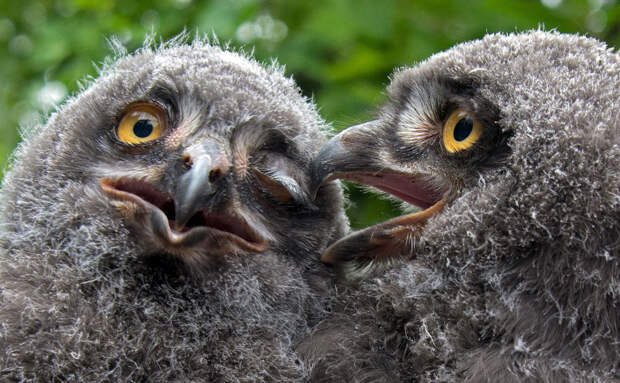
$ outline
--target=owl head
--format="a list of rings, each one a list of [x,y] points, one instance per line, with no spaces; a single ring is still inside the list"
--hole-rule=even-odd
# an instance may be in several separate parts
[[[238,257],[261,258],[261,254],[277,253],[286,260],[306,267],[316,263],[316,254],[345,230],[346,222],[341,210],[341,197],[337,186],[330,187],[316,200],[309,198],[309,169],[312,158],[324,142],[325,124],[291,79],[285,77],[277,64],[265,67],[240,53],[228,51],[201,40],[188,45],[171,43],[158,48],[144,48],[104,66],[99,77],[58,109],[45,124],[21,144],[3,184],[3,219],[12,241],[22,241],[38,247],[42,241],[76,241],[77,248],[102,241],[101,247],[118,247],[123,251],[104,251],[133,259],[164,259],[192,270],[206,270]]]
[[[419,210],[357,232],[337,242],[323,256],[325,260],[363,274],[375,265],[428,253],[439,263],[458,269],[472,263],[486,265],[534,256],[531,249],[539,249],[541,243],[560,253],[585,246],[596,253],[612,252],[609,234],[617,229],[618,203],[616,189],[619,181],[615,169],[618,165],[618,100],[616,89],[620,80],[617,54],[595,39],[552,32],[532,31],[527,33],[489,35],[480,40],[461,44],[433,56],[417,65],[396,70],[387,89],[388,99],[375,120],[346,129],[331,140],[316,158],[313,189],[319,189],[333,179],[344,178],[372,186]]]

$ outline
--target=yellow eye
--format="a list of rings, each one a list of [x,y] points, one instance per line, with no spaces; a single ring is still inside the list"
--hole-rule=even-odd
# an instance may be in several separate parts
[[[461,109],[457,109],[452,113],[444,124],[443,135],[443,141],[445,149],[451,153],[455,153],[470,148],[480,137],[482,133],[482,125],[467,112]]]
[[[165,127],[165,112],[159,106],[149,103],[135,103],[129,105],[124,112],[117,129],[117,137],[123,142],[129,144],[138,144],[148,142],[158,138],[163,134]]]

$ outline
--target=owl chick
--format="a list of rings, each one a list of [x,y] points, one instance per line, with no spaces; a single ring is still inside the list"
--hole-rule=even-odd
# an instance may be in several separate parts
[[[311,104],[278,66],[264,67],[243,54],[227,51],[202,40],[189,44],[174,42],[155,48],[146,47],[105,66],[97,79],[58,109],[39,130],[21,144],[4,179],[1,194],[0,265],[0,375],[3,381],[78,382],[128,381],[157,382],[220,381],[224,382],[299,381],[305,378],[307,368],[299,362],[291,346],[322,316],[326,272],[318,260],[320,252],[346,229],[340,190],[335,185],[324,188],[315,201],[308,197],[310,161],[324,142],[323,123]]]
[[[620,380],[620,171],[619,112],[620,66],[618,53],[592,38],[541,31],[509,35],[495,34],[442,52],[415,66],[397,70],[388,89],[389,100],[375,121],[349,128],[334,137],[319,154],[315,165],[315,184],[341,177],[372,186],[423,209],[356,232],[335,243],[323,254],[324,261],[337,265],[348,278],[363,278],[372,270],[401,258],[414,259],[382,277],[366,282],[343,297],[343,309],[302,344],[305,353],[324,362],[321,380],[327,381],[333,371],[350,371],[357,381],[492,382],[608,382]]]

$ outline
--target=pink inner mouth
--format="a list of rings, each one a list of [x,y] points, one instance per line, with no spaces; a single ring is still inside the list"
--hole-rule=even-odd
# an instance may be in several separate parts
[[[150,184],[142,180],[122,178],[116,180],[105,178],[101,181],[102,188],[107,192],[115,196],[125,199],[129,198],[135,201],[137,196],[138,201],[145,202],[160,210],[164,213],[168,220],[168,224],[171,230],[180,233],[184,233],[196,228],[204,227],[224,233],[231,234],[252,245],[263,245],[265,241],[242,219],[229,215],[211,212],[204,210],[197,211],[188,221],[180,232],[174,229],[175,211],[175,205],[172,196],[156,189]]]
[[[390,194],[406,202],[426,210],[442,199],[443,192],[432,186],[420,176],[414,176],[396,173],[377,174],[367,173],[357,173],[353,174],[343,174],[342,177],[363,184],[371,186]],[[340,178],[337,174],[330,178]]]
[[[337,265],[351,262],[355,260],[371,260],[371,263],[361,263],[366,270],[374,262],[382,263],[406,254],[411,255],[411,238],[416,238],[421,235],[421,231],[429,219],[442,211],[446,203],[448,186],[439,181],[435,181],[427,175],[421,174],[405,174],[386,170],[382,173],[361,172],[335,173],[327,179],[345,179],[368,185],[395,196],[401,200],[419,207],[422,211],[406,214],[352,233],[332,244],[322,255],[321,260],[326,263]]]

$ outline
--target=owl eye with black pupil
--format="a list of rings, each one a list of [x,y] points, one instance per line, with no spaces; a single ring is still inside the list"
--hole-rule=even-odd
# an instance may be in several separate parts
[[[153,131],[154,130],[153,125],[150,121],[146,120],[140,120],[133,126],[133,131],[136,136],[140,138],[145,138],[149,136]]]
[[[162,108],[155,104],[143,102],[129,104],[125,109],[122,114],[121,120],[116,130],[116,135],[118,139],[124,143],[132,145],[145,143],[156,139],[162,136],[166,131],[166,116]]]
[[[469,112],[462,109],[457,109],[450,114],[443,127],[443,140],[444,148],[450,153],[456,153],[470,148],[476,143],[483,133],[483,127]]]
[[[468,117],[463,117],[465,118],[460,119],[456,125],[454,129],[453,135],[455,140],[460,142],[466,139],[471,133],[473,129],[473,123],[472,119]]]

